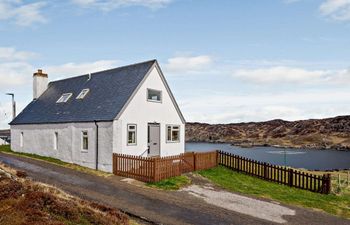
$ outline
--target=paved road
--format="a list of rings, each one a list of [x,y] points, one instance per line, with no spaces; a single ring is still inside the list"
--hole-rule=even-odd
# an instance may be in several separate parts
[[[159,191],[152,189],[139,187],[122,182],[119,177],[113,176],[106,178],[96,176],[80,172],[41,161],[0,153],[0,162],[4,163],[14,168],[22,170],[27,172],[29,176],[35,180],[56,186],[71,194],[79,197],[83,199],[91,200],[118,208],[128,213],[139,216],[158,224],[201,224],[205,225],[232,224],[232,225],[257,224],[261,225],[268,224],[273,224],[272,222],[249,216],[225,209],[208,203],[197,197],[191,195],[185,192],[173,192]],[[287,206],[296,211],[296,216],[284,216],[284,219],[288,221],[286,224],[296,224],[300,225],[305,224],[311,225],[330,224],[350,224],[350,221],[342,219],[322,213],[300,208]]]

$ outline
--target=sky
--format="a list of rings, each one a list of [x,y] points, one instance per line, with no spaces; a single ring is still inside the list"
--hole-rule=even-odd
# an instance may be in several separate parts
[[[11,120],[11,98],[4,93],[15,93],[18,113],[32,100],[32,75],[39,68],[48,73],[51,81],[153,59],[157,59],[184,115],[187,122],[227,123],[270,120],[275,119],[293,120],[330,117],[350,114],[350,0],[219,0],[38,0],[0,0],[0,128],[9,128],[8,124]]]

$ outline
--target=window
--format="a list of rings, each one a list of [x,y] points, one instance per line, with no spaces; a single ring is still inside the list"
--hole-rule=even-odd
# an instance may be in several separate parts
[[[57,150],[58,148],[58,132],[54,132],[54,150]]]
[[[88,94],[89,90],[90,89],[83,89],[77,97],[76,99],[82,99]]]
[[[88,132],[86,131],[82,131],[82,150],[87,151],[88,149]]]
[[[72,95],[72,93],[63,93],[65,94],[61,94],[63,95],[58,99],[56,103],[63,103],[68,101]]]
[[[20,147],[23,147],[23,137],[24,135],[22,131],[20,134]]]
[[[180,126],[178,125],[167,125],[167,142],[179,142],[180,140]]]
[[[149,89],[147,89],[147,97],[148,101],[159,102],[161,102],[161,91],[157,90]]]
[[[136,136],[137,126],[134,124],[128,124],[127,127],[127,133],[128,141],[128,145],[136,145]]]

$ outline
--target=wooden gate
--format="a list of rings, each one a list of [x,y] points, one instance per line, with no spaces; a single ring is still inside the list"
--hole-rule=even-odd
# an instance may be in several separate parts
[[[181,167],[182,173],[186,173],[194,171],[195,167],[195,153],[193,152],[186,152],[188,153],[181,154],[182,159],[181,160]]]

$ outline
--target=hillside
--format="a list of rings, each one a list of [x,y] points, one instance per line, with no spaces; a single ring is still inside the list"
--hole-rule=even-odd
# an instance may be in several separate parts
[[[227,124],[186,123],[186,141],[199,142],[223,142],[244,147],[259,146],[275,146],[300,148],[327,149],[350,150],[350,116],[338,116],[338,117],[323,119],[315,119],[294,121],[274,120],[263,122],[235,123]]]

